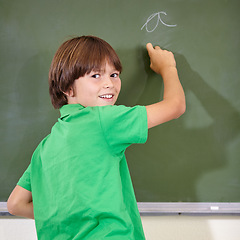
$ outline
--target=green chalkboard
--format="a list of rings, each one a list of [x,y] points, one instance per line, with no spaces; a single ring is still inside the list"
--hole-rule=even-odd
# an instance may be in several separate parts
[[[117,103],[130,106],[138,104],[145,105],[161,100],[163,89],[161,78],[150,71],[145,44],[151,42],[174,52],[176,59],[180,77],[186,93],[187,103],[187,112],[180,118],[149,130],[149,141],[144,145],[135,145],[127,150],[127,157],[138,202],[240,202],[240,46],[240,2],[236,0],[114,0],[20,0],[0,0],[0,82],[1,86],[0,117],[0,201],[5,201],[29,163],[32,153],[38,144],[49,132],[59,115],[58,111],[52,108],[48,94],[48,71],[52,57],[61,43],[73,36],[86,35],[96,35],[106,40],[114,47],[121,58],[124,70],[121,76],[123,88]]]

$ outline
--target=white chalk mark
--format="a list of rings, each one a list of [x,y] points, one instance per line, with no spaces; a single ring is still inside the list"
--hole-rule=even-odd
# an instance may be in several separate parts
[[[147,32],[153,32],[157,27],[159,23],[159,21],[164,25],[168,27],[175,27],[178,25],[174,24],[176,25],[171,25],[167,24],[162,20],[160,15],[162,14],[167,15],[167,13],[162,11],[160,12],[154,13],[148,17],[147,21],[146,22],[142,27],[141,30],[145,27]],[[156,24],[153,29],[149,30],[148,25],[148,24],[152,19],[156,17],[157,15],[157,20]]]

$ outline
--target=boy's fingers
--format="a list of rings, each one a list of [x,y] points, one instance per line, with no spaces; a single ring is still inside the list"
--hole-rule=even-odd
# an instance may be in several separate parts
[[[153,49],[154,51],[154,49],[151,43],[148,43],[146,46],[148,53],[150,53]]]
[[[150,43],[149,42],[146,46],[148,53],[152,52],[154,50],[160,49],[160,50],[162,49],[158,46],[152,47],[154,46]]]

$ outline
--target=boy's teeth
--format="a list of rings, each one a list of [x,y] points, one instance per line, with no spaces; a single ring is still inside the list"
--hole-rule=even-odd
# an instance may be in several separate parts
[[[113,97],[113,95],[103,95],[99,97],[104,98],[108,98],[109,99]]]

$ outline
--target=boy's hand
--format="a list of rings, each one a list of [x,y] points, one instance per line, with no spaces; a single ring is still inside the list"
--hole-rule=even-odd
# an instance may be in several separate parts
[[[157,73],[162,75],[166,72],[169,71],[170,68],[176,68],[176,64],[175,59],[173,53],[166,50],[162,50],[159,46],[156,46],[154,49],[151,43],[148,43],[146,46],[150,59],[151,64],[150,65],[151,69]]]

